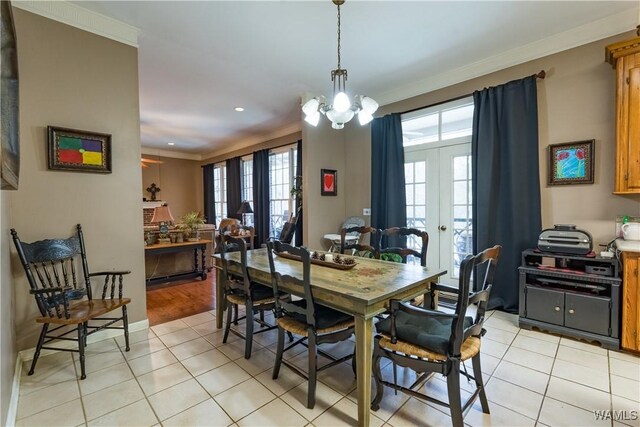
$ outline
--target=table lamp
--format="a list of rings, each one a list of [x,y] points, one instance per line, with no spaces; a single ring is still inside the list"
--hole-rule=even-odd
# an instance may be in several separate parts
[[[249,202],[247,201],[242,201],[240,207],[237,212],[237,214],[241,214],[242,216],[242,224],[246,226],[245,215],[248,214],[252,214],[253,212],[252,208]]]
[[[173,222],[174,219],[167,204],[159,207],[154,208],[154,213],[150,223],[159,223],[159,243],[166,243],[170,242],[168,235],[169,228],[167,223]]]

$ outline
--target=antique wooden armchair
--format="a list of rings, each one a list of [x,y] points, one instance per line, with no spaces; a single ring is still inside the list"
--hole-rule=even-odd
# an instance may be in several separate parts
[[[369,252],[373,258],[379,259],[379,230],[375,228],[363,226],[355,226],[357,227],[342,228],[340,234],[341,238],[340,245],[340,253],[345,255],[345,251],[350,250],[357,252]],[[353,233],[358,233],[359,236],[369,234],[370,240],[370,245],[361,244],[356,241],[356,243],[349,243],[346,236]]]
[[[81,367],[81,379],[85,379],[85,351],[87,336],[103,329],[120,329],[124,331],[126,351],[129,351],[128,319],[126,305],[132,300],[123,297],[123,277],[131,271],[114,271],[89,273],[83,236],[80,224],[76,226],[77,235],[66,239],[50,239],[27,243],[21,242],[15,229],[11,229],[13,240],[30,286],[30,293],[34,296],[41,316],[36,318],[36,322],[43,324],[32,363],[28,375],[33,374],[42,349],[47,349],[79,352]],[[91,278],[104,276],[101,299],[93,299]],[[55,340],[69,340],[78,342],[78,349],[72,349],[46,345]],[[122,311],[120,317],[101,317],[119,307]],[[77,330],[77,338],[66,337]],[[111,326],[120,321],[123,326]],[[80,271],[76,266],[78,260],[81,265]],[[51,335],[57,331],[61,332],[56,335]],[[56,325],[53,329],[49,329],[51,325]],[[95,321],[100,323],[89,324]]]
[[[401,227],[392,227],[384,230],[380,232],[381,243],[385,237],[394,236],[398,236],[405,237],[414,236],[420,241],[420,251],[408,248],[389,246],[380,249],[380,254],[391,253],[399,255],[402,259],[402,262],[406,264],[409,256],[414,256],[420,261],[420,265],[424,267],[426,266],[426,261],[429,237],[427,232],[413,228]]]

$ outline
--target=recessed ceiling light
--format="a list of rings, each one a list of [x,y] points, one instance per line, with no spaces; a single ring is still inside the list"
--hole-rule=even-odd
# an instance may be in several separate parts
[[[235,107],[234,110],[238,112],[240,112],[244,111],[244,108],[242,107]]]
[[[168,142],[169,147],[170,146],[174,146],[176,144],[173,142]]]

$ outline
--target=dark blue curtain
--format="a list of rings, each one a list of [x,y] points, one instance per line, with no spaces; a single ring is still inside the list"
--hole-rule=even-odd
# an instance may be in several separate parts
[[[209,164],[204,166],[203,167],[203,181],[204,203],[204,214],[207,223],[211,224],[215,224],[215,215],[214,192],[214,164]]]
[[[497,244],[503,245],[488,306],[491,310],[497,308],[511,312],[518,312],[518,269],[522,251],[535,246],[541,229],[541,210],[539,172],[537,99],[536,76],[520,79],[503,85],[484,89],[473,94],[475,107],[473,121],[472,149],[473,201],[473,230],[474,236],[473,249],[475,253]]]
[[[257,151],[253,153],[253,187],[254,195],[253,199],[254,221],[255,233],[256,231],[255,243],[256,247],[261,247],[267,240],[270,236],[270,209],[269,186],[269,150],[266,149]]]
[[[236,157],[226,160],[226,178],[227,200],[227,217],[242,220],[242,214],[238,214],[237,212],[240,207],[242,201],[241,198],[241,157]]]
[[[296,199],[296,217],[295,240],[295,246],[303,246],[303,210],[302,201],[301,197]],[[297,140],[297,147],[296,170],[297,168],[296,176],[296,180],[299,185],[302,185],[302,172],[303,168],[302,159],[302,140]]]
[[[371,226],[380,229],[406,226],[406,202],[404,164],[404,152],[400,114],[391,114],[373,120],[371,130],[371,210]],[[391,238],[389,242],[383,242],[383,245],[392,246],[404,246],[404,238]]]

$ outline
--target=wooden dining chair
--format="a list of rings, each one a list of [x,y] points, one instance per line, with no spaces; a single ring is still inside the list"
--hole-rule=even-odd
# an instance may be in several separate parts
[[[427,232],[413,228],[401,227],[391,227],[380,232],[381,246],[383,241],[388,240],[389,237],[395,236],[407,238],[412,238],[412,235],[420,244],[420,250],[416,250],[412,248],[392,246],[388,246],[380,249],[380,255],[389,253],[399,255],[403,263],[407,264],[409,256],[415,256],[419,261],[421,266],[425,267],[426,265],[429,236]]]
[[[373,370],[376,386],[376,395],[371,406],[372,410],[377,411],[383,396],[385,386],[398,390],[418,399],[449,407],[454,427],[463,427],[463,415],[479,395],[483,413],[490,414],[482,376],[480,357],[481,338],[485,333],[483,326],[487,304],[501,247],[495,246],[475,256],[469,255],[463,261],[460,267],[459,289],[455,313],[448,313],[420,308],[397,300],[391,300],[390,305],[391,314],[388,318],[376,324],[378,334],[374,340]],[[394,368],[394,383],[383,380],[380,364],[382,358],[388,358],[395,364],[411,369],[421,374],[411,387],[404,387],[396,384]],[[417,391],[433,374],[438,373],[446,377],[449,401],[447,403]],[[469,399],[463,405],[461,401],[460,378],[460,366],[468,359],[472,359],[473,377],[464,368],[464,375],[475,382],[476,389]],[[478,292],[469,294],[471,278],[474,270],[484,274],[478,274],[482,284]],[[475,318],[467,316],[467,309],[470,304],[477,304]]]
[[[12,238],[29,283],[31,293],[34,297],[41,315],[34,320],[43,324],[28,375],[33,374],[42,349],[79,352],[81,379],[86,379],[85,364],[85,348],[87,344],[87,336],[104,329],[123,329],[126,351],[130,350],[129,343],[127,306],[132,300],[123,297],[123,277],[131,271],[89,272],[81,224],[76,227],[76,235],[66,239],[50,239],[27,243],[21,241],[15,229],[11,229]],[[93,299],[91,280],[95,277],[104,277],[101,299]],[[78,349],[71,349],[47,345],[57,340],[69,340],[78,342]],[[113,317],[102,317],[106,314],[121,307],[121,316]],[[66,336],[77,331],[77,337],[73,338]],[[122,326],[111,326],[118,322],[122,322]],[[76,265],[79,261],[80,269]]]
[[[275,329],[277,327],[264,321],[264,313],[273,310],[275,302],[274,294],[272,288],[258,283],[252,282],[247,269],[247,245],[243,237],[235,237],[228,234],[221,234],[219,238],[220,257],[221,261],[224,296],[227,302],[227,315],[223,343],[226,343],[230,332],[245,340],[245,358],[250,359],[252,349],[253,335]],[[240,252],[240,266],[242,275],[230,274],[228,257],[230,252]],[[233,322],[236,326],[241,319],[246,319],[244,335],[230,327]],[[245,316],[238,318],[238,306],[245,306]],[[254,321],[264,327],[254,332]],[[259,319],[253,316],[259,312]],[[279,296],[286,299],[285,295]],[[235,316],[231,317],[234,311]]]
[[[306,248],[293,246],[276,240],[267,242],[269,263],[271,272],[274,295],[278,295],[284,282],[291,284],[303,290],[305,299],[297,300],[288,300],[276,299],[276,319],[278,327],[278,336],[277,351],[273,375],[274,380],[278,378],[281,365],[283,364],[300,376],[308,380],[307,408],[314,409],[317,373],[354,357],[354,353],[341,358],[337,358],[319,349],[318,345],[325,343],[335,343],[347,340],[354,334],[354,320],[352,316],[330,308],[315,302],[310,282],[310,253]],[[302,269],[302,279],[288,275],[283,275],[275,269],[274,254],[285,252],[300,258]],[[283,353],[299,344],[304,344],[308,349],[308,376],[301,372],[297,367],[283,359]],[[301,337],[284,349],[284,337],[285,331]],[[318,352],[332,361],[321,367],[317,367],[317,356]],[[355,374],[355,358],[353,368]]]
[[[362,226],[357,226],[355,227],[342,228],[340,234],[341,238],[340,245],[340,253],[344,255],[347,250],[354,251],[356,254],[361,253],[365,253],[375,259],[379,259],[379,241],[380,237],[378,229],[372,227]],[[346,238],[346,236],[351,233],[358,233],[359,236],[367,235],[369,236],[370,244],[362,244],[357,241],[354,243],[349,243]]]

